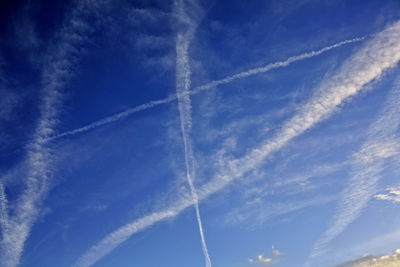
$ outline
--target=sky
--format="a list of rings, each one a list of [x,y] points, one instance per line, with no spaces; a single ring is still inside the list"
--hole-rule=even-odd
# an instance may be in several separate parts
[[[10,0],[0,2],[0,267],[28,266],[119,267],[197,266],[248,267],[254,266],[323,267],[400,266],[400,2],[396,0],[250,0],[101,0],[53,1]]]

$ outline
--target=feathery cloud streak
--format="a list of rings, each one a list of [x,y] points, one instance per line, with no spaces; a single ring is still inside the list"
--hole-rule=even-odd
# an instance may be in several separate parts
[[[363,48],[345,62],[338,72],[322,84],[320,89],[311,100],[300,108],[298,113],[286,122],[272,139],[266,141],[243,157],[238,159],[225,159],[227,163],[216,176],[215,178],[198,189],[199,200],[204,199],[224,188],[234,180],[241,177],[258,166],[272,153],[280,149],[290,141],[330,115],[343,102],[361,91],[364,85],[381,76],[384,70],[395,66],[400,59],[400,23],[396,23],[378,34],[371,40],[367,42]],[[136,233],[158,222],[175,216],[194,203],[193,201],[183,197],[182,200],[166,210],[156,212],[125,225],[108,235],[82,255],[74,266],[90,266],[109,253],[120,244]]]
[[[192,180],[195,179],[195,161],[192,144],[191,135],[192,124],[190,91],[191,77],[190,79],[191,73],[188,51],[190,44],[190,40],[196,25],[188,25],[188,29],[182,33],[178,33],[176,43],[176,91],[178,102],[178,106],[180,117],[181,130],[183,139],[186,171],[186,175],[194,205],[196,213],[196,217],[199,229],[206,266],[211,267],[211,261],[208,252],[203,230],[199,207],[199,201],[197,193]],[[190,22],[187,24],[193,24],[185,12],[184,4],[182,0],[177,3],[178,15],[178,20],[186,21]]]
[[[316,243],[310,257],[317,257],[327,245],[331,241],[343,231],[352,222],[358,218],[370,199],[376,194],[377,183],[381,177],[381,171],[383,170],[384,160],[400,153],[400,142],[393,136],[400,125],[399,115],[400,113],[400,79],[396,79],[394,86],[390,93],[382,111],[379,117],[369,128],[367,134],[367,140],[358,152],[354,154],[352,165],[351,177],[343,193],[338,205],[337,211],[328,229]]]
[[[62,91],[67,79],[72,75],[71,70],[78,59],[79,47],[82,43],[83,37],[89,33],[92,29],[85,21],[85,17],[100,10],[101,1],[79,1],[77,7],[73,9],[67,21],[62,29],[58,34],[58,42],[55,47],[49,49],[47,65],[45,65],[42,71],[42,95],[39,120],[33,133],[32,140],[27,147],[27,154],[24,164],[27,169],[24,188],[17,200],[11,216],[8,216],[8,210],[2,212],[2,238],[0,242],[0,266],[15,266],[19,264],[20,259],[24,246],[26,240],[29,236],[31,228],[40,214],[40,207],[49,190],[52,176],[54,157],[51,148],[46,141],[50,136],[54,135],[58,115],[63,96]],[[2,209],[6,208],[4,189],[2,186]]]
[[[305,59],[314,57],[341,46],[352,43],[359,42],[365,39],[365,37],[361,37],[343,41],[323,48],[319,50],[313,51],[290,57],[287,60],[270,63],[262,67],[252,69],[236,74],[217,80],[208,83],[194,88],[187,92],[181,92],[183,98],[186,94],[190,95],[194,95],[202,91],[209,90],[219,85],[226,84],[238,79],[249,77],[258,74],[267,72],[274,69],[288,66],[293,63]],[[138,112],[152,108],[161,105],[170,103],[176,100],[180,95],[171,95],[163,99],[151,101],[127,110],[114,115],[109,116],[85,126],[53,136],[47,139],[49,141],[61,138],[67,136],[75,135],[104,125],[118,121]]]

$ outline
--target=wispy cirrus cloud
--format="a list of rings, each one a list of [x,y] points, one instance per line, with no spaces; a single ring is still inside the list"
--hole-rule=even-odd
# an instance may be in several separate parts
[[[262,67],[255,68],[239,73],[217,80],[215,80],[203,85],[195,87],[190,91],[182,94],[196,95],[202,91],[209,90],[218,86],[229,83],[235,80],[267,72],[271,70],[288,66],[293,63],[299,61],[319,55],[344,45],[361,41],[365,39],[365,37],[361,37],[343,41],[323,48],[319,50],[313,51],[290,57],[287,60],[270,63]],[[167,104],[177,100],[177,95],[171,95],[163,99],[154,100],[126,110],[122,112],[112,115],[82,127],[52,136],[48,140],[58,139],[62,137],[74,135],[88,131],[104,125],[118,121],[136,113],[161,105]]]
[[[246,225],[261,224],[265,222],[279,217],[284,215],[304,209],[310,207],[322,205],[329,203],[337,199],[336,197],[330,196],[323,197],[316,197],[312,199],[281,202],[276,202],[270,201],[271,203],[265,205],[265,199],[257,198],[251,202],[247,203],[242,207],[233,210],[227,214],[225,219],[226,223],[232,224],[242,223],[246,222]]]
[[[381,177],[381,172],[384,167],[384,160],[400,153],[400,144],[398,139],[394,136],[400,124],[399,118],[400,108],[398,104],[400,100],[400,80],[396,79],[394,87],[389,94],[387,100],[379,117],[369,128],[367,132],[367,139],[358,152],[353,155],[351,176],[339,202],[337,210],[328,228],[321,238],[316,242],[310,257],[312,258],[320,255],[327,245],[331,241],[346,229],[349,224],[358,218],[370,199],[377,193],[377,184]]]
[[[153,72],[157,76],[162,76],[171,70],[173,70],[175,65],[175,55],[174,50],[175,40],[171,24],[174,14],[170,10],[169,2],[166,6],[164,3],[157,3],[161,6],[156,7],[151,7],[151,3],[133,3],[134,6],[137,4],[142,7],[135,7],[128,10],[127,15],[127,20],[129,27],[133,30],[125,37],[128,38],[127,49],[132,50],[132,46],[136,48],[140,53],[139,58],[142,65],[149,71]]]
[[[45,140],[54,135],[58,116],[63,98],[63,89],[80,55],[79,49],[85,36],[90,33],[93,29],[86,21],[87,16],[92,16],[99,13],[105,1],[80,1],[68,16],[62,29],[58,32],[56,45],[50,47],[46,59],[46,63],[42,70],[42,84],[41,101],[39,109],[40,114],[27,149],[25,159],[23,163],[25,172],[23,188],[11,212],[7,207],[6,197],[3,186],[1,191],[2,211],[2,234],[0,242],[0,250],[1,260],[0,265],[9,267],[18,265],[23,251],[25,242],[29,236],[32,227],[40,214],[42,203],[50,188],[53,175],[55,157],[51,147]]]
[[[269,176],[267,172],[262,170],[260,177],[253,180],[248,184],[249,178],[240,185],[240,190],[243,191],[243,200],[241,200],[239,206],[231,209],[225,216],[225,222],[229,224],[238,224],[248,227],[257,227],[267,222],[278,220],[284,216],[294,212],[299,212],[304,209],[311,207],[316,207],[337,201],[338,197],[333,195],[329,196],[318,196],[307,197],[311,195],[317,194],[321,187],[326,186],[326,176],[330,175],[342,169],[345,164],[327,164],[309,168],[304,172],[296,171],[289,174],[281,173],[275,177],[275,175]],[[292,197],[301,195],[305,198],[300,200]],[[248,176],[253,178],[256,175],[252,173]],[[316,182],[320,179],[325,182]],[[286,200],[281,200],[283,196]],[[275,198],[279,198],[278,202]]]
[[[360,50],[347,60],[335,74],[325,80],[317,90],[313,97],[304,105],[299,108],[298,113],[284,123],[273,137],[264,141],[257,147],[251,150],[242,158],[221,158],[221,168],[210,182],[208,182],[198,189],[199,200],[204,199],[224,188],[237,179],[260,166],[268,156],[282,148],[296,137],[300,135],[331,115],[344,102],[360,93],[366,84],[381,77],[384,71],[397,65],[400,58],[400,22],[397,22],[376,35],[363,46]],[[125,225],[111,233],[91,248],[79,258],[75,266],[89,266],[95,263],[133,235],[158,222],[175,216],[194,203],[184,197],[179,202],[167,209],[155,212]],[[244,78],[251,74],[243,74]]]

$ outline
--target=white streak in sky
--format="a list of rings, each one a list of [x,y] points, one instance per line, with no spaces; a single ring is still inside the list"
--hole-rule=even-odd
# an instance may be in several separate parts
[[[180,115],[181,127],[184,145],[185,157],[186,175],[195,207],[197,220],[202,243],[202,246],[206,262],[206,266],[211,266],[211,262],[208,253],[203,231],[198,202],[199,202],[197,193],[192,180],[195,176],[194,156],[193,153],[192,142],[190,138],[191,126],[191,103],[189,94],[180,94],[178,98],[178,103]],[[178,35],[177,40],[177,93],[188,91],[190,87],[190,75],[189,62],[187,54],[189,43],[182,35]]]
[[[152,108],[156,106],[169,103],[175,101],[177,98],[175,94],[160,100],[151,101],[133,108],[127,110],[117,114],[104,118],[88,125],[77,129],[58,134],[47,139],[47,141],[52,141],[50,140],[58,139],[62,137],[67,136],[78,134],[98,127],[104,125],[120,120],[135,113]]]
[[[288,66],[293,63],[301,60],[317,56],[328,51],[350,43],[359,42],[365,39],[365,37],[361,37],[343,41],[323,48],[319,50],[308,52],[295,56],[289,57],[287,60],[270,63],[262,67],[250,69],[250,70],[229,76],[218,80],[212,81],[204,85],[193,88],[193,90],[186,92],[182,92],[184,98],[185,94],[194,95],[202,91],[208,90],[220,85],[229,83],[235,80],[270,71],[274,69]],[[114,115],[112,115],[92,123],[86,126],[62,133],[51,137],[47,139],[48,141],[61,138],[61,137],[74,135],[114,122],[118,121],[126,117],[141,111],[146,110],[161,105],[170,103],[176,100],[180,95],[172,95],[163,99],[148,102]]]
[[[369,200],[377,193],[377,184],[381,177],[381,171],[383,170],[385,160],[400,153],[400,143],[395,134],[400,125],[400,80],[398,77],[395,82],[394,87],[389,93],[388,98],[379,117],[369,128],[367,132],[367,139],[358,152],[354,154],[354,160],[353,158],[351,177],[346,187],[343,192],[335,215],[323,236],[316,242],[310,257],[314,258],[321,254],[328,244],[332,240],[345,230],[348,225],[359,217],[363,210],[367,205]]]
[[[199,207],[199,201],[197,193],[192,180],[195,179],[195,161],[192,144],[191,135],[192,124],[191,109],[191,101],[189,92],[191,81],[191,73],[188,52],[190,44],[190,39],[193,32],[192,25],[188,25],[189,30],[184,33],[178,33],[176,43],[176,55],[177,59],[176,68],[176,91],[178,102],[178,106],[180,117],[181,130],[183,139],[185,157],[186,175],[194,205],[202,244],[202,247],[207,267],[211,267],[211,261],[208,252],[203,230]],[[178,19],[185,21],[185,20],[190,21],[187,14],[184,13],[183,1],[179,1],[178,8]]]
[[[224,188],[233,181],[260,166],[268,156],[282,148],[290,141],[323,120],[327,118],[346,100],[358,94],[367,83],[380,78],[384,71],[397,65],[400,58],[400,21],[387,28],[365,44],[365,46],[346,61],[336,74],[323,83],[313,98],[299,109],[299,112],[286,122],[272,139],[265,140],[259,147],[252,150],[244,157],[232,160],[226,159],[227,165],[217,174],[215,178],[198,189],[199,200],[204,199]],[[183,199],[167,210],[158,211],[123,226],[108,235],[97,244],[93,246],[79,258],[75,266],[89,266],[95,263],[133,235],[160,221],[176,216],[186,208],[194,204],[192,200]]]
[[[25,242],[30,235],[31,229],[40,214],[41,205],[51,186],[50,182],[52,178],[54,156],[52,151],[46,140],[54,135],[54,130],[56,126],[60,107],[63,96],[62,91],[66,81],[72,73],[70,71],[74,66],[78,57],[79,47],[82,43],[83,38],[91,29],[84,21],[85,17],[92,11],[98,11],[99,5],[98,1],[79,1],[78,5],[71,13],[66,23],[58,34],[59,39],[55,47],[51,47],[47,60],[47,64],[42,71],[42,85],[41,104],[39,110],[40,114],[36,127],[33,132],[32,140],[27,144],[27,154],[24,162],[24,166],[27,170],[23,189],[10,213],[6,210],[2,217],[2,224],[6,226],[2,230],[2,234],[0,242],[0,266],[11,267],[18,265],[23,251]],[[2,205],[5,205],[5,200],[2,200]],[[3,192],[1,197],[5,199]],[[1,191],[5,192],[3,186]]]

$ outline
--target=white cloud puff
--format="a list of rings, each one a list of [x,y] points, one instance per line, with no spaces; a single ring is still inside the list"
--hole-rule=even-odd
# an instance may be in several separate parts
[[[400,203],[400,186],[396,186],[398,187],[390,187],[386,189],[386,193],[380,194],[375,195],[375,198],[379,200],[387,200],[396,203]]]
[[[259,255],[258,255],[256,259],[249,259],[249,262],[255,264],[267,264],[272,263],[274,262],[272,258],[265,257],[261,254]]]
[[[259,264],[264,265],[277,263],[277,262],[276,258],[282,256],[283,254],[277,249],[273,246],[272,247],[272,254],[270,257],[266,257],[262,254],[260,254],[254,259],[250,258],[249,261],[250,263],[255,264]]]

